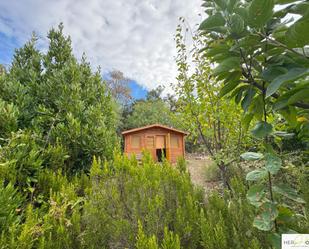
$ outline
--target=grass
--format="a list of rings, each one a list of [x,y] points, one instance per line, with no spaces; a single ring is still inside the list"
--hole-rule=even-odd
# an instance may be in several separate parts
[[[210,163],[212,164],[206,165],[205,166],[204,172],[205,180],[209,182],[210,181],[219,181],[220,179],[220,171],[216,164],[214,163]]]

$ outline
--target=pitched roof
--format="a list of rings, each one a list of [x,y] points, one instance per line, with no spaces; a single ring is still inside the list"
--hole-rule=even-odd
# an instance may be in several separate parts
[[[128,134],[134,132],[147,129],[153,128],[157,127],[169,130],[180,133],[186,135],[188,135],[188,133],[184,131],[183,131],[173,128],[163,125],[159,124],[151,124],[153,125],[149,125],[141,127],[128,130],[122,132],[122,135]]]

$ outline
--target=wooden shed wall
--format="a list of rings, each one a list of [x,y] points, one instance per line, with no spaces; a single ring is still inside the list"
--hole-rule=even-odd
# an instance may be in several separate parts
[[[156,128],[151,128],[130,133],[124,135],[125,145],[124,151],[127,155],[136,154],[137,158],[140,158],[143,150],[146,149],[149,151],[155,160],[157,159],[156,154],[156,145],[162,144],[161,139],[163,136],[165,139],[165,146],[169,152],[167,156],[172,163],[175,163],[179,157],[184,157],[184,153],[185,149],[184,144],[184,135],[180,133],[158,127],[154,127]],[[139,139],[139,145],[137,148],[136,143]],[[171,139],[168,141],[168,137]]]

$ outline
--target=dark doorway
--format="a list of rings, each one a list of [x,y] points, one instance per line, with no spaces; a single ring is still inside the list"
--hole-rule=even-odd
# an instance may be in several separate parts
[[[166,149],[165,148],[163,149],[156,149],[156,154],[158,162],[162,162],[163,161],[163,157],[164,159],[166,155]]]

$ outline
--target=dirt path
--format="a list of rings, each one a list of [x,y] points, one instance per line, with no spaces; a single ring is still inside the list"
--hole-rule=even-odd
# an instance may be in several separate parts
[[[205,172],[205,168],[211,164],[212,162],[210,158],[210,157],[205,156],[201,157],[197,156],[188,156],[186,162],[187,160],[187,164],[188,170],[190,174],[192,182],[197,186],[202,187],[205,191],[206,196],[210,191],[211,191],[219,186],[220,182],[218,181],[206,181]]]

